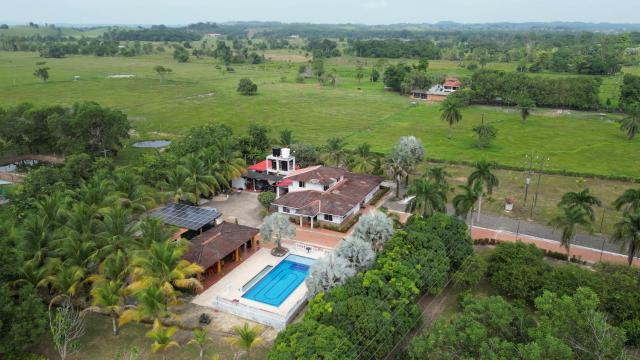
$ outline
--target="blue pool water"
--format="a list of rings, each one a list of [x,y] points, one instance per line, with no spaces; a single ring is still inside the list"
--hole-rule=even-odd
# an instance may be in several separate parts
[[[278,306],[284,302],[288,297],[304,280],[308,274],[310,265],[315,260],[295,255],[289,255],[258,282],[249,289],[242,297],[248,299],[274,306]]]

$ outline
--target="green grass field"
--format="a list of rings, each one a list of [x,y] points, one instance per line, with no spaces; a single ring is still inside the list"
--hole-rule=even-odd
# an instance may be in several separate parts
[[[69,104],[81,100],[91,100],[126,111],[140,138],[151,138],[179,136],[192,126],[214,121],[227,123],[239,132],[253,122],[270,126],[275,138],[279,129],[290,128],[298,139],[319,145],[332,136],[345,137],[351,147],[367,141],[378,152],[388,151],[401,135],[416,135],[423,140],[430,158],[470,161],[485,158],[509,165],[524,166],[524,154],[534,151],[549,157],[549,169],[640,177],[640,168],[634,154],[640,154],[640,140],[630,141],[618,130],[617,116],[570,111],[562,113],[541,108],[523,125],[514,109],[474,106],[465,110],[463,122],[455,126],[453,141],[446,138],[447,125],[439,117],[439,106],[421,103],[412,107],[410,99],[384,90],[381,83],[357,82],[354,75],[356,58],[347,57],[330,60],[325,66],[327,70],[335,68],[340,76],[337,87],[322,87],[310,78],[304,85],[295,82],[299,61],[304,61],[304,54],[284,52],[266,54],[278,58],[264,65],[235,65],[235,73],[224,72],[213,59],[204,59],[178,65],[169,54],[135,58],[78,56],[61,59],[42,59],[35,53],[16,53],[0,52],[0,106],[12,105],[25,101],[41,104]],[[472,128],[479,123],[483,114],[486,121],[500,129],[496,141],[488,150],[478,149]],[[235,92],[239,78],[252,78],[259,85],[259,96],[243,97]],[[468,75],[469,71],[450,61],[431,61],[431,71]],[[51,74],[49,83],[41,83],[32,74],[38,61],[47,61]],[[163,82],[151,71],[154,65],[169,66],[175,71]],[[107,78],[115,74],[133,74],[135,78],[123,79]],[[489,64],[490,68],[508,69],[512,64]],[[128,148],[123,155],[129,160],[138,153]],[[371,66],[376,60],[369,59],[364,66]],[[80,81],[73,81],[73,75],[80,75]]]

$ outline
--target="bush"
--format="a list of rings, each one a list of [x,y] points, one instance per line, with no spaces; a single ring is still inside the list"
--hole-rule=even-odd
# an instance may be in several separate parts
[[[251,80],[247,78],[244,78],[239,81],[237,91],[243,95],[253,95],[257,94],[258,88],[256,84]]]
[[[258,195],[258,200],[265,209],[269,209],[272,203],[276,198],[276,194],[270,191],[265,191],[267,192],[263,192]]]
[[[362,214],[358,213],[340,225],[335,225],[323,223],[322,222],[321,227],[327,230],[345,233],[351,229],[358,221],[361,215]]]
[[[371,205],[375,205],[376,204],[389,192],[390,188],[386,187],[380,187],[380,190],[377,191],[372,198],[370,202]]]

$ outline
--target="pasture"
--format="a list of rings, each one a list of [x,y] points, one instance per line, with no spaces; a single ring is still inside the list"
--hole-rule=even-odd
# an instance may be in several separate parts
[[[74,56],[62,59],[42,59],[35,53],[14,53],[0,52],[0,106],[9,106],[26,101],[38,104],[71,104],[76,101],[91,100],[126,112],[137,133],[136,140],[179,136],[190,127],[212,121],[226,122],[238,133],[254,122],[269,126],[275,138],[280,129],[290,128],[298,140],[321,145],[331,136],[345,137],[351,148],[368,141],[377,152],[387,152],[401,135],[415,135],[422,139],[430,158],[469,161],[486,158],[509,166],[525,166],[524,155],[533,151],[550,158],[548,169],[598,174],[640,177],[640,168],[634,154],[640,154],[640,140],[628,141],[618,127],[619,115],[602,115],[594,113],[537,109],[532,117],[522,124],[515,109],[475,106],[464,110],[464,119],[454,127],[453,141],[446,138],[447,124],[439,119],[439,106],[421,103],[414,106],[409,98],[383,90],[383,83],[358,82],[355,77],[355,58],[347,57],[328,60],[325,70],[337,69],[338,86],[320,86],[313,78],[300,85],[295,80],[300,62],[290,61],[304,59],[304,53],[258,65],[233,65],[235,72],[228,72],[215,59],[191,59],[190,63],[179,64],[168,54],[128,58],[120,57],[102,58],[91,56]],[[472,128],[479,124],[483,115],[485,120],[498,128],[498,137],[489,149],[478,149]],[[450,61],[431,61],[430,71],[467,76],[471,73]],[[237,82],[244,77],[252,78],[259,86],[259,95],[247,97],[236,93]],[[38,61],[46,61],[52,78],[46,83],[42,83],[32,75]],[[173,73],[162,81],[152,70],[156,64],[173,68]],[[141,151],[127,148],[123,155],[128,160]],[[488,64],[489,68],[509,69],[514,64]],[[366,70],[370,68],[377,60],[361,60]],[[605,84],[619,81],[620,76],[606,78]],[[109,78],[110,75],[129,75],[136,75],[131,78]],[[607,86],[602,91],[613,92]],[[273,52],[282,56],[286,52]],[[77,74],[79,81],[72,81]]]

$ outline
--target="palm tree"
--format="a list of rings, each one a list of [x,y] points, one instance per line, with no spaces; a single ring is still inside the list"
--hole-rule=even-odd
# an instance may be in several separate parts
[[[120,205],[126,208],[130,208],[135,212],[143,212],[150,208],[152,208],[156,205],[156,201],[151,195],[151,190],[142,184],[143,182],[140,176],[136,174],[130,166],[117,169],[114,173],[114,183],[116,191],[121,194]]]
[[[173,347],[179,347],[179,344],[174,340],[171,339],[177,330],[177,328],[173,327],[166,327],[162,326],[160,322],[156,319],[153,326],[152,330],[147,333],[146,336],[153,340],[152,347],[152,352],[156,352],[160,351],[162,354],[162,359],[166,360],[166,351]]]
[[[470,224],[470,228],[473,229],[473,212],[476,204],[479,200],[482,195],[482,185],[480,182],[476,182],[472,185],[460,185],[459,188],[463,190],[463,193],[459,194],[454,197],[452,201],[454,206],[456,216],[467,218],[471,214]]]
[[[531,115],[532,111],[535,106],[535,102],[528,97],[524,96],[518,101],[518,102],[517,106],[520,112],[520,117],[521,115],[522,122],[525,122],[530,115]]]
[[[407,192],[407,196],[415,196],[407,203],[406,210],[407,211],[423,217],[428,217],[432,215],[436,212],[446,212],[446,194],[440,185],[423,178],[413,181]]]
[[[291,130],[287,129],[283,129],[280,133],[280,137],[279,141],[280,145],[287,147],[291,147],[292,144],[294,144],[294,138],[293,133]]]
[[[129,210],[118,206],[107,209],[101,226],[101,230],[98,236],[99,241],[98,250],[98,259],[101,260],[114,253],[121,251],[126,253],[129,245],[132,241],[136,230],[135,226],[131,226],[131,214]]]
[[[218,179],[218,184],[228,187],[228,183],[233,179],[241,177],[246,169],[246,164],[239,152],[233,149],[233,144],[229,138],[224,138],[217,141],[215,146],[218,153],[218,158],[217,165],[214,172],[219,173],[227,182],[222,182]]]
[[[118,335],[118,325],[117,321],[124,308],[124,300],[126,296],[124,282],[120,281],[109,280],[94,283],[91,291],[93,307],[106,311],[110,316],[112,320],[112,329],[114,337]]]
[[[640,210],[640,188],[638,189],[628,189],[619,197],[614,201],[613,205],[615,206],[616,210],[620,210],[624,208],[625,212],[635,212]]]
[[[449,185],[446,178],[451,176],[450,172],[449,174],[444,167],[432,167],[427,170],[425,174],[426,178],[445,189],[444,191],[447,192],[449,191]]]
[[[495,165],[491,163],[484,160],[480,160],[474,164],[474,170],[469,176],[467,181],[467,185],[470,186],[474,185],[474,183],[479,182],[482,184],[481,187],[486,190],[487,194],[491,195],[494,187],[499,187],[499,179],[491,172]],[[480,196],[478,204],[477,220],[479,223],[480,219],[482,200],[485,193],[484,189]]]
[[[160,189],[165,191],[171,198],[173,202],[179,202],[188,198],[190,194],[188,189],[189,185],[188,183],[189,173],[187,169],[183,166],[179,165],[171,168],[164,174],[165,180],[159,184]],[[189,199],[190,202],[193,199]]]
[[[187,344],[193,344],[198,346],[200,359],[204,359],[204,347],[206,343],[212,341],[212,338],[208,336],[208,332],[203,328],[197,328],[192,331],[193,337]]]
[[[627,248],[628,260],[629,266],[631,266],[636,255],[640,254],[640,210],[633,213],[625,213],[622,220],[615,225],[615,230],[611,238],[613,242],[621,244],[621,249]]]
[[[73,298],[81,288],[86,272],[83,268],[75,266],[64,266],[59,259],[53,259],[48,262],[47,267],[50,271],[51,275],[47,276],[37,284],[40,287],[49,287],[55,295],[50,302],[54,303],[64,298]]]
[[[627,110],[629,116],[625,118],[621,121],[620,129],[626,132],[629,140],[633,140],[638,132],[640,131],[640,104],[635,104]]]
[[[236,326],[232,329],[237,337],[229,338],[231,344],[245,350],[247,354],[247,358],[250,358],[251,350],[255,347],[261,344],[263,340],[259,335],[262,331],[262,327],[258,325],[251,327],[245,322],[242,327]]]
[[[462,120],[462,116],[461,109],[463,106],[462,102],[454,96],[448,96],[446,100],[442,102],[441,107],[441,120],[448,122],[449,129],[448,130],[448,138],[451,139],[452,137],[452,126]]]
[[[582,207],[564,207],[561,215],[555,217],[550,221],[550,225],[557,229],[562,229],[561,241],[561,245],[565,247],[567,251],[567,256],[569,259],[571,244],[575,238],[577,231],[577,226],[580,225],[585,227],[590,230],[591,228],[591,221],[587,212]]]
[[[133,239],[132,246],[137,250],[145,250],[150,248],[152,244],[157,243],[164,242],[171,238],[171,233],[167,229],[162,220],[156,217],[144,217],[139,224],[139,228],[142,234],[142,235]]]
[[[47,218],[38,216],[35,214],[31,214],[24,220],[21,240],[19,244],[20,249],[31,259],[32,259],[39,265],[43,265],[45,261],[52,253],[52,245],[58,234],[57,230],[51,229],[50,222]]]
[[[385,161],[385,166],[390,177],[394,179],[396,183],[396,192],[395,196],[397,200],[400,198],[400,190],[401,180],[407,175],[404,164],[398,157],[388,156]]]
[[[181,159],[181,164],[186,170],[188,174],[185,184],[188,190],[187,199],[194,204],[197,204],[201,197],[207,197],[216,191],[221,189],[224,185],[219,183],[207,170],[203,161],[195,154],[190,154]]]
[[[147,319],[160,319],[172,316],[167,307],[170,305],[177,304],[175,300],[168,299],[161,288],[155,284],[136,291],[132,293],[136,300],[136,306],[133,308],[128,308],[120,315],[118,324],[121,326],[133,321],[141,321]]]
[[[60,192],[56,192],[50,195],[46,195],[39,199],[35,204],[36,212],[38,216],[44,218],[50,227],[59,226],[65,223],[67,216],[66,207],[69,203],[69,198],[64,194]]]
[[[162,288],[165,294],[168,298],[173,299],[177,297],[178,292],[175,288],[202,288],[201,284],[194,276],[205,271],[197,264],[191,263],[181,258],[187,251],[187,244],[181,241],[166,241],[152,244],[148,250],[139,252],[135,255],[131,261],[134,281],[129,286],[130,290],[135,291],[149,286],[155,284]]]
[[[99,177],[95,177],[87,181],[83,180],[73,194],[78,200],[87,204],[88,205],[92,205],[101,210],[103,210],[109,207],[118,199],[118,195],[113,191],[115,190],[113,181],[109,179],[100,179]]]
[[[369,143],[363,143],[357,147],[351,160],[351,165],[350,167],[352,171],[358,173],[367,174],[371,173],[374,169],[376,156],[371,151]]]
[[[326,144],[324,147],[324,159],[327,163],[332,164],[336,166],[341,166],[343,162],[345,154],[345,143],[343,139],[337,137],[333,137],[328,139]]]
[[[595,217],[593,206],[602,206],[602,202],[598,198],[591,194],[589,188],[585,188],[585,189],[579,192],[568,192],[563,195],[559,204],[559,206],[569,207],[571,208],[575,207],[582,208],[587,214],[592,222],[594,221]]]

